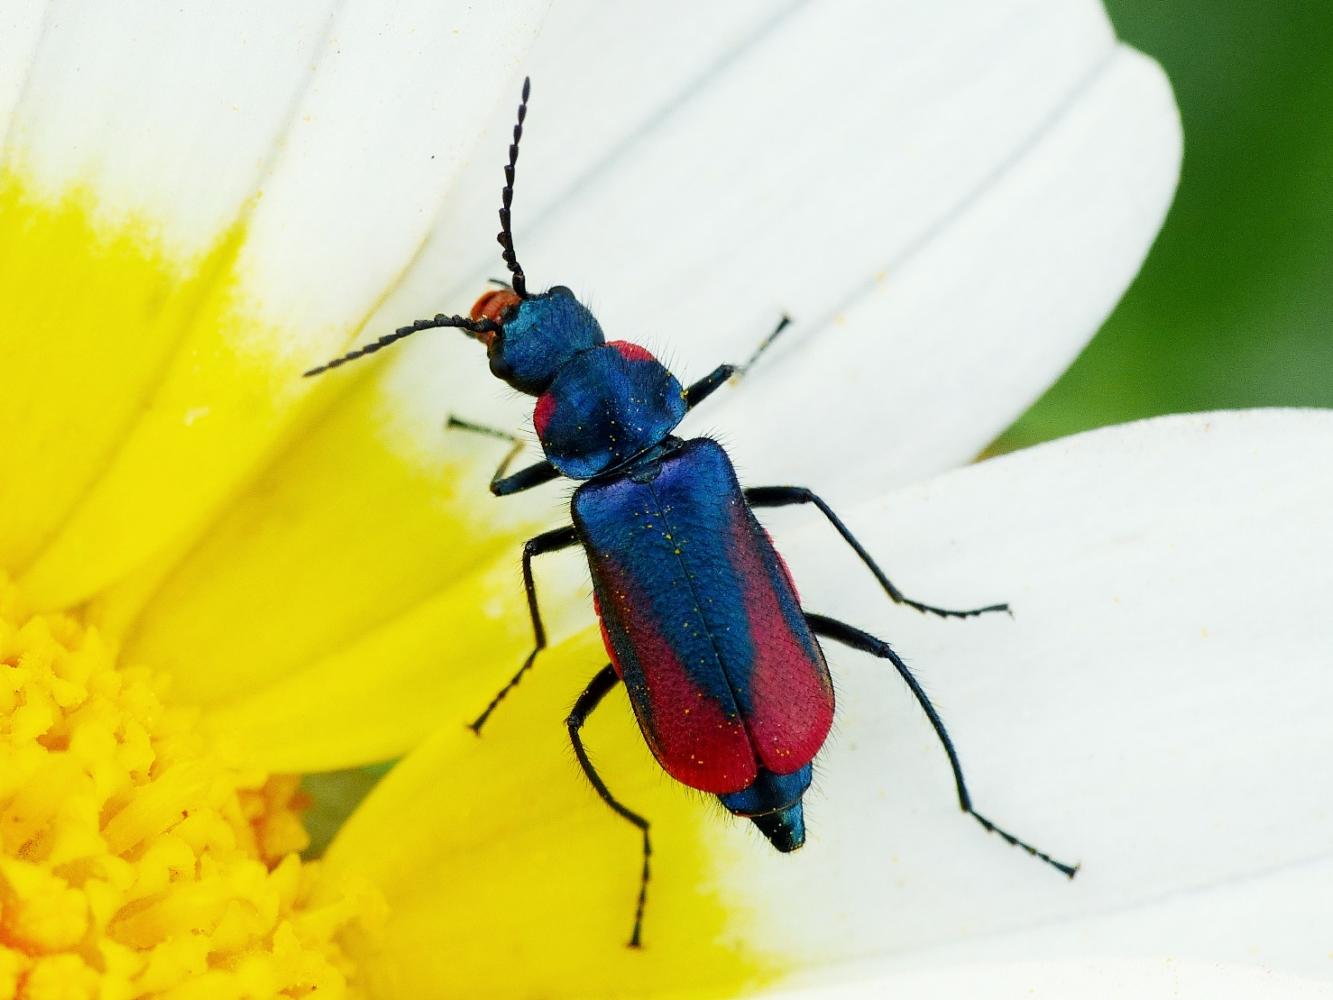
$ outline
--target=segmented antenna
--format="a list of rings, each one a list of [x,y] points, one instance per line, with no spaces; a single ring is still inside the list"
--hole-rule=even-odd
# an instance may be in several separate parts
[[[504,170],[506,182],[502,192],[502,206],[499,212],[502,229],[496,238],[502,249],[502,258],[512,275],[512,289],[521,297],[527,297],[524,273],[517,260],[513,245],[510,210],[512,201],[516,162],[530,93],[530,78],[525,78],[513,133],[513,141],[509,148],[509,161]]]
[[[502,258],[512,275],[511,287],[520,297],[527,298],[525,276],[514,251],[511,227],[511,210],[516,162],[530,94],[530,78],[525,78],[505,172],[506,183],[502,191],[502,205],[499,216],[502,228],[496,239],[502,247]],[[374,353],[391,344],[421,330],[445,327],[460,328],[474,336],[499,330],[501,325],[491,320],[437,314],[432,320],[416,320],[411,326],[401,327],[371,343],[304,372],[302,377],[310,377],[341,366],[349,362]]]
[[[302,377],[310,377],[341,366],[346,363],[376,352],[395,342],[422,330],[437,328],[459,328],[473,335],[499,330],[498,323],[485,319],[475,320],[467,317],[438,314],[431,319],[416,320],[409,326],[401,327],[371,343],[304,372]]]

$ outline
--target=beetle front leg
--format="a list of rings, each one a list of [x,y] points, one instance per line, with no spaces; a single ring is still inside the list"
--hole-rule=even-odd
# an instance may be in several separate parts
[[[583,746],[580,731],[587,718],[620,679],[613,666],[609,663],[593,679],[581,695],[566,720],[566,724],[574,751],[585,774],[604,803],[616,813],[642,832],[642,868],[632,933],[628,945],[634,948],[641,947],[641,934],[650,870],[651,847],[648,821],[619,802],[611,793],[597,772]]]
[[[968,610],[954,610],[941,608],[923,603],[906,596],[891,582],[868,552],[826,503],[809,489],[802,487],[778,486],[745,488],[744,492],[747,502],[754,508],[770,508],[801,504],[813,504],[820,510],[875,577],[891,600],[922,612],[936,615],[943,618],[966,618],[994,612],[1012,613],[1006,602]]]
[[[469,726],[478,736],[489,717],[511,690],[519,684],[526,672],[530,669],[539,653],[545,648],[547,640],[539,609],[531,560],[538,555],[560,550],[578,544],[578,538],[572,525],[545,532],[526,541],[523,550],[522,563],[523,579],[534,636],[534,647],[517,672],[493,698],[485,709]]]
[[[761,343],[744,364],[722,364],[708,375],[692,384],[683,393],[688,408],[692,409],[707,398],[730,379],[745,374],[776,339],[791,323],[790,317],[784,315],[776,327]]]

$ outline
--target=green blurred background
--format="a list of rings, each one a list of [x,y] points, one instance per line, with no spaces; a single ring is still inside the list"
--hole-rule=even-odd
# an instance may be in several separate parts
[[[1008,450],[1088,428],[1170,412],[1273,405],[1333,406],[1333,0],[1105,0],[1119,37],[1157,59],[1170,77],[1181,111],[1186,147],[1180,185],[1165,225],[1139,276],[1099,334],[1065,376],[997,442],[992,451]]]
[[[1119,36],[1161,62],[1172,81],[1183,119],[1185,153],[1178,195],[1143,271],[1078,362],[989,451],[1009,450],[1093,427],[1170,412],[1255,406],[1333,404],[1333,0],[1106,0]],[[307,776],[303,785],[315,801],[307,820],[316,854],[388,766]]]

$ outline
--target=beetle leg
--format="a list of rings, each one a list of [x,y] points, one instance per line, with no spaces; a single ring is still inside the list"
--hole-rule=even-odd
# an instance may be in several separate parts
[[[587,718],[605,696],[620,680],[613,666],[608,663],[592,680],[578,699],[566,720],[566,724],[573,747],[581,767],[601,799],[615,812],[642,832],[642,868],[632,933],[628,945],[634,948],[640,947],[642,926],[650,868],[651,850],[648,821],[619,802],[610,792],[596,771],[582,743],[580,730]]]
[[[722,364],[705,377],[690,385],[683,393],[688,408],[692,409],[702,402],[728,380],[745,374],[791,322],[790,317],[784,315],[776,327],[761,343],[744,364]]]
[[[504,496],[523,491],[556,479],[560,474],[548,461],[543,460],[526,467],[511,475],[506,475],[508,468],[524,447],[524,439],[508,432],[476,424],[451,416],[447,420],[447,426],[484,435],[511,442],[511,446],[490,481],[489,487],[494,496]]]
[[[1080,867],[1066,864],[1055,860],[1049,855],[994,824],[974,810],[964,779],[959,759],[951,739],[941,719],[927,695],[908,667],[886,642],[843,622],[822,615],[806,612],[805,618],[815,634],[841,643],[850,647],[890,661],[909,688],[931,724],[949,760],[955,780],[960,808],[974,819],[986,830],[997,834],[1009,843],[1024,850],[1072,879]]]
[[[489,485],[490,490],[494,496],[505,496],[524,491],[559,478],[560,474],[549,461],[543,460],[526,467],[509,476],[501,475],[518,451],[517,447],[509,453]]]
[[[967,610],[950,610],[929,605],[907,597],[892,583],[865,549],[846,526],[823,500],[807,488],[786,486],[747,487],[744,492],[747,501],[752,508],[768,508],[802,504],[814,504],[824,515],[872,573],[891,600],[923,612],[946,618],[965,618],[993,612],[1003,612],[1012,615],[1008,604],[1003,603]]]
[[[539,610],[534,577],[532,571],[532,559],[538,555],[560,550],[578,544],[578,538],[572,526],[566,526],[545,532],[524,542],[522,561],[523,579],[534,635],[534,647],[517,672],[493,698],[485,709],[469,726],[478,736],[488,718],[506,696],[520,681],[546,644],[546,637]]]

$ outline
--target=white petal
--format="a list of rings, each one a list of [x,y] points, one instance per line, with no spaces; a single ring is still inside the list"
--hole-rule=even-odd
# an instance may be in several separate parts
[[[448,17],[441,17],[438,0],[410,0],[388,14],[380,3],[350,4],[333,27],[325,55],[263,192],[241,267],[254,272],[258,297],[272,308],[292,310],[280,319],[299,320],[312,327],[333,323],[345,330],[348,316],[361,321],[391,288],[423,241],[477,135],[494,120],[496,99],[507,94],[544,3],[452,6]]]
[[[272,6],[257,2],[209,6],[126,5],[109,2],[49,3],[40,39],[34,51],[7,140],[7,154],[43,193],[59,197],[76,183],[97,191],[99,207],[113,224],[137,216],[152,220],[158,235],[175,255],[187,260],[203,252],[235,218],[272,163],[275,146],[291,123],[333,22],[337,6],[330,1]]]
[[[744,0],[720,5],[691,0],[675,6],[676,16],[664,17],[651,5],[602,3],[597,0],[559,0],[548,16],[525,64],[533,81],[531,117],[524,136],[515,198],[516,244],[522,252],[545,215],[613,167],[635,140],[695,90],[703,87],[748,44],[788,12],[762,0]],[[479,278],[506,274],[493,239],[504,161],[512,127],[512,107],[502,106],[477,146],[482,153],[463,173],[413,274],[378,316],[392,328],[405,305],[429,314],[439,308],[443,291],[458,295],[464,306],[476,292]],[[698,30],[705,17],[709,30]]]
[[[715,404],[700,420],[737,438],[742,465],[789,476],[810,465],[797,451],[775,461],[771,443],[822,421],[821,391],[848,401],[829,422],[898,419],[902,409],[874,410],[867,394],[914,405],[911,440],[894,436],[875,471],[877,481],[903,482],[972,454],[1028,404],[1081,347],[1135,271],[1165,209],[1176,175],[1180,140],[1174,107],[1160,72],[1117,46],[1098,4],[1051,0],[1037,3],[823,4],[774,11],[716,59],[698,64],[671,101],[645,106],[613,156],[604,154],[598,99],[561,103],[559,82],[543,97],[543,79],[574,78],[579,93],[603,93],[618,121],[624,113],[620,71],[582,53],[612,47],[606,21],[565,23],[558,8],[534,55],[537,75],[515,199],[516,244],[532,284],[567,283],[590,300],[611,337],[642,341],[689,378],[748,355],[785,309],[797,324],[754,377],[753,407],[731,415]],[[471,352],[416,343],[401,350],[397,369],[421,434],[433,434],[445,404],[524,422],[524,404],[504,406]],[[499,264],[491,241],[494,179],[478,186],[476,216],[451,216],[449,232],[426,250],[420,266],[433,276],[465,259],[471,266],[423,302],[424,280],[410,277],[411,309],[391,299],[375,323],[378,330],[430,308],[463,309]],[[860,458],[858,442],[845,433],[820,445],[829,465]],[[879,374],[884,386],[847,391],[847,368]],[[802,343],[822,359],[813,372]],[[953,358],[976,354],[961,373]],[[895,279],[881,290],[874,283],[888,271]],[[433,368],[435,391],[421,391]]]
[[[923,969],[947,967],[963,962],[1012,960],[1016,956],[1077,959],[1092,954],[1144,955],[1170,953],[1172,959],[1238,961],[1304,975],[1322,982],[1324,989],[1333,990],[1333,957],[1329,949],[1328,900],[1333,898],[1333,859],[1324,859],[1295,863],[1259,875],[1164,895],[1132,906],[947,945],[899,960],[895,965]]]
[[[152,219],[168,246],[185,258],[206,248],[260,190],[240,266],[254,285],[244,288],[277,321],[296,309],[308,327],[359,320],[419,243],[476,134],[492,120],[492,107],[525,40],[538,26],[529,4],[513,4],[491,11],[456,4],[441,18],[438,3],[338,4],[330,1],[272,6],[260,3],[174,9],[109,3],[53,4],[8,139],[11,154],[47,192],[58,195],[77,182],[92,186],[106,212]],[[499,59],[501,71],[483,72]]]
[[[830,530],[820,526],[783,545],[807,605],[888,637],[927,687],[956,741],[977,809],[1048,851],[1085,866],[1072,884],[958,814],[946,761],[924,719],[889,665],[829,644],[839,696],[838,724],[806,806],[811,842],[793,859],[769,854],[756,843],[731,854],[721,872],[724,890],[751,898],[766,940],[779,953],[821,961],[882,952],[897,954],[1130,907],[1331,855],[1333,820],[1319,776],[1333,768],[1333,686],[1327,682],[1326,610],[1333,598],[1326,554],[1333,549],[1333,481],[1322,462],[1333,443],[1333,414],[1317,411],[1257,411],[1168,418],[1087,434],[965,469],[844,513],[851,527],[909,596],[954,607],[1009,599],[1017,616],[948,623],[892,608]],[[1326,887],[1293,880],[1272,924],[1252,928],[1255,947],[1283,954],[1283,938],[1314,944],[1297,926]],[[1148,956],[1197,955],[1210,924],[1172,924],[1139,945]],[[1326,961],[1326,944],[1299,967]]]
[[[18,0],[6,4],[0,19],[0,135],[4,135],[8,128],[11,117],[25,84],[33,53],[41,36],[44,16],[48,5],[42,0]]]
[[[643,957],[607,947],[627,927],[640,860],[635,832],[602,805],[577,769],[558,723],[604,655],[594,630],[550,651],[477,741],[454,718],[392,771],[344,827],[326,860],[376,880],[394,906],[387,960],[440,969],[477,988],[494,978],[480,943],[498,938],[531,943],[506,986],[520,996],[534,974],[551,995],[584,995],[609,982],[637,991],[760,982],[806,987],[853,979],[892,962],[918,973],[973,960],[1112,957],[1252,961],[1325,978],[1333,819],[1321,777],[1333,767],[1325,613],[1333,598],[1327,555],[1333,545],[1333,479],[1320,464],[1333,443],[1333,412],[1262,411],[1168,418],[1084,435],[964,469],[841,513],[909,596],[960,607],[1009,598],[1017,614],[957,623],[895,608],[814,509],[765,512],[808,606],[889,638],[915,670],[951,730],[978,810],[1083,870],[1072,882],[960,815],[945,754],[909,692],[888,663],[827,643],[838,699],[837,720],[804,806],[810,841],[795,855],[777,855],[749,825],[669,780],[650,759],[622,690],[585,727],[588,751],[611,792],[652,822],[653,859]],[[446,960],[418,956],[441,933],[456,945]]]
[[[423,241],[457,172],[536,29],[545,0],[508,4],[500,9],[410,0],[392,6],[370,3],[286,5],[276,13],[261,5],[174,9],[97,3],[57,8],[48,18],[7,140],[6,164],[40,195],[86,189],[109,224],[135,223],[167,249],[171,265],[188,274],[207,250],[225,249],[174,321],[170,337],[156,337],[147,370],[90,390],[113,397],[104,411],[86,407],[95,423],[80,460],[44,529],[60,528],[23,574],[28,592],[46,606],[82,600],[171,544],[181,545],[256,468],[297,420],[314,385],[299,378],[301,369],[338,351],[398,280]],[[39,400],[67,393],[72,377],[53,364],[26,390]],[[149,300],[142,326],[164,325],[160,304]]]
[[[995,962],[904,974],[889,974],[827,987],[764,994],[778,1000],[845,1000],[893,997],[897,1000],[942,1000],[981,996],[991,1000],[1108,1000],[1199,997],[1221,998],[1242,997],[1248,1000],[1311,1000],[1333,996],[1333,988],[1327,984],[1244,966],[1172,962],[1083,961],[1075,962]]]
[[[633,151],[681,105],[706,100],[718,76],[760,39],[788,21],[791,10],[751,0],[718,6],[690,0],[665,19],[656,7],[566,0],[552,9],[528,58],[533,89],[515,192],[515,243],[526,268],[528,246],[573,197],[592,198],[607,176],[629,172],[633,180],[645,158]],[[479,155],[465,168],[415,266],[371,318],[359,339],[366,342],[414,317],[466,310],[490,277],[507,277],[494,237],[504,161],[513,123],[513,107],[502,103],[478,145]],[[438,431],[444,407],[501,426],[529,430],[532,402],[492,380],[476,345],[448,332],[418,338],[398,348],[383,376],[384,411],[402,448],[418,462],[438,464],[441,441]],[[648,271],[609,254],[594,261],[601,288],[618,288],[625,279],[648,278]],[[532,277],[534,289],[565,280],[563,258],[550,272]],[[640,193],[644,205],[661,197],[649,184]],[[687,251],[675,263],[682,268],[691,265]],[[610,336],[632,338],[637,333],[622,330]]]
[[[899,480],[970,456],[1036,394],[1081,344],[1133,271],[1169,195],[1179,144],[1174,108],[1156,67],[1116,45],[1096,4],[1040,3],[1017,7],[729,6],[707,33],[689,32],[687,12],[657,30],[640,9],[614,5],[557,7],[533,52],[534,87],[514,198],[519,253],[534,283],[567,279],[624,318],[606,320],[612,336],[660,336],[668,357],[689,357],[686,376],[746,354],[783,305],[815,318],[792,333],[794,343],[820,329],[805,352],[780,348],[743,389],[700,419],[724,427],[749,481],[764,474],[834,485],[843,464],[863,471],[861,486]],[[495,444],[441,433],[446,413],[520,429],[532,404],[490,378],[477,344],[447,331],[418,337],[394,349],[365,390],[381,442],[424,484],[462,455],[495,462]],[[493,239],[500,173],[513,115],[510,95],[415,266],[360,333],[369,339],[416,316],[466,309],[486,275],[503,274]],[[534,530],[568,517],[558,487],[492,506],[474,476],[477,520],[527,520]],[[346,527],[329,526],[329,537],[345,537],[380,500],[378,481],[348,477],[336,494],[309,498],[323,510],[344,512]],[[414,587],[401,587],[393,570],[359,566],[347,577],[349,593],[373,578],[403,598],[401,622],[377,614],[387,636],[418,612],[431,575],[413,572]],[[846,391],[839,344],[853,341],[857,367],[871,370],[877,357],[916,391]],[[910,419],[912,432],[876,432],[879,455],[867,463],[861,434],[816,441],[817,432],[890,421]],[[659,33],[677,52],[665,65],[640,64],[643,39]],[[823,419],[790,402],[813,395],[812,385],[836,387]],[[890,260],[903,262],[901,280],[871,291],[870,274]],[[728,258],[704,279],[686,278],[715,252]],[[850,55],[879,39],[884,57],[858,64]],[[843,305],[853,308],[848,324],[827,322]],[[810,246],[832,248],[810,271]],[[886,339],[882,324],[905,334]],[[351,644],[327,637],[341,653]]]
[[[405,0],[394,5],[317,3],[181,8],[105,4],[52,5],[8,140],[10,155],[42,190],[59,195],[76,182],[93,187],[104,210],[119,217],[145,216],[172,250],[186,258],[203,250],[240,215],[248,215],[247,236],[238,265],[245,281],[237,295],[252,299],[267,320],[313,330],[358,326],[420,244],[478,133],[494,121],[493,104],[508,85],[545,3],[509,4],[496,9]],[[305,360],[301,341],[278,346]]]
[[[862,497],[967,462],[1017,417],[1064,369],[1105,319],[1137,271],[1174,192],[1180,156],[1179,124],[1168,83],[1155,63],[1121,46],[1060,114],[975,197],[908,251],[871,289],[853,298],[818,340],[756,374],[730,397],[732,411],[701,416],[703,426],[718,426],[752,482],[799,481],[818,484],[840,497]]]

